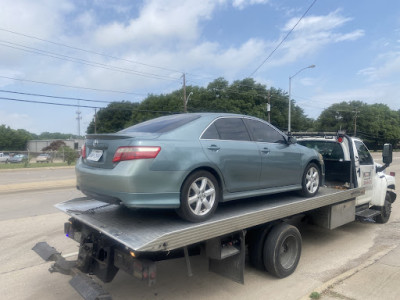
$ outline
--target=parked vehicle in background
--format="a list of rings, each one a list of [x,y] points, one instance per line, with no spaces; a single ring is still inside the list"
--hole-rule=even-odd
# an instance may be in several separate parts
[[[10,158],[9,155],[2,153],[0,153],[0,162],[3,163],[8,163]]]
[[[12,163],[20,163],[24,162],[28,160],[28,156],[24,154],[17,154],[15,155],[9,159],[9,162]]]
[[[36,158],[36,162],[39,163],[48,163],[53,162],[53,159],[51,155],[47,153],[41,153],[43,154],[39,154]]]
[[[120,203],[131,208],[173,208],[184,219],[194,222],[204,221],[213,214],[219,202],[297,190],[307,197],[315,196],[323,180],[324,170],[322,156],[315,151],[302,146],[270,124],[260,119],[243,115],[216,113],[200,113],[196,114],[182,114],[161,117],[135,125],[113,134],[100,134],[88,135],[83,148],[82,155],[76,166],[77,186],[83,193],[98,200],[110,203]]]

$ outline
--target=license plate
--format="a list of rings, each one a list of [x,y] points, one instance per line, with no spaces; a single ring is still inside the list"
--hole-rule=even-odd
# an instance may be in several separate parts
[[[87,158],[87,160],[93,161],[97,161],[96,162],[100,160],[100,159],[103,154],[103,150],[101,150],[93,149],[90,153]]]

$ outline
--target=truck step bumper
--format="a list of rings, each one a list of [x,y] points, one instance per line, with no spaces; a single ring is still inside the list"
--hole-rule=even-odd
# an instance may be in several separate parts
[[[110,294],[105,291],[101,285],[97,283],[89,276],[83,273],[76,268],[76,261],[69,261],[64,258],[54,247],[52,247],[45,242],[39,242],[31,249],[34,251],[45,261],[54,261],[54,263],[49,270],[51,273],[58,272],[63,274],[72,276],[72,278],[69,282],[72,287],[80,294],[83,299],[88,300],[111,300],[112,298]]]

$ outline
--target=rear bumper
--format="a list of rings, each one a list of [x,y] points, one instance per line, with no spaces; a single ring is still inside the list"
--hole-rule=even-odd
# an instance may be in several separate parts
[[[97,200],[110,203],[118,203],[120,200],[125,206],[135,208],[178,208],[180,205],[180,188],[186,173],[182,171],[151,171],[149,167],[151,163],[149,159],[148,160],[134,161],[120,162],[114,169],[106,169],[94,168],[83,164],[80,160],[76,166],[77,184],[77,188],[86,195]]]

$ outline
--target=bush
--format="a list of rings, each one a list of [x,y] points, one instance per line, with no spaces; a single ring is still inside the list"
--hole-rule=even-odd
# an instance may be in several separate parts
[[[76,161],[76,152],[71,148],[67,146],[65,146],[60,149],[63,152],[64,156],[64,161],[66,161],[68,165],[70,165]]]

